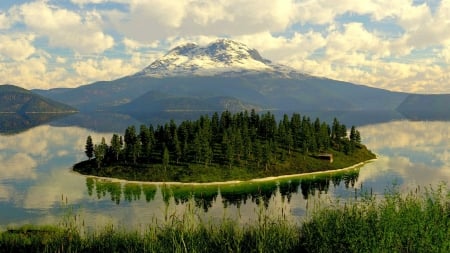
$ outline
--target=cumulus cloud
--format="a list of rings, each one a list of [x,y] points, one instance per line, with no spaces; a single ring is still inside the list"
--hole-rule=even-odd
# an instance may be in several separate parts
[[[33,35],[4,35],[0,34],[0,54],[5,56],[11,59],[16,61],[20,61],[26,59],[33,54],[36,50],[32,43],[33,43],[34,37]]]
[[[49,42],[52,46],[70,48],[82,54],[95,53],[100,53],[114,46],[114,41],[113,37],[104,33],[101,27],[101,18],[96,11],[92,11],[86,12],[81,15],[73,11],[49,5],[48,3],[41,1],[25,4],[20,7],[20,12],[22,16],[24,24],[37,34],[48,38]]]
[[[218,35],[218,34],[239,35],[247,33],[261,32],[267,30],[280,32],[293,22],[295,2],[288,0],[264,1],[258,1],[254,0],[250,1],[237,0],[227,1],[222,0],[212,3],[209,1],[200,1],[186,0],[173,2],[171,1],[153,0],[149,1],[135,0],[129,2],[129,12],[115,11],[104,12],[108,19],[116,28],[128,37],[135,40],[148,41],[162,39],[173,36]]]
[[[326,45],[326,41],[322,34],[318,32],[311,31],[304,33],[295,32],[291,38],[289,38],[282,36],[273,36],[270,32],[266,31],[261,33],[238,36],[233,38],[244,43],[251,47],[256,49],[262,53],[264,57],[271,59],[269,60],[277,61],[284,60],[291,57],[294,51],[296,57],[303,59],[315,53],[315,51],[322,48]]]
[[[83,6],[83,5],[88,4],[98,4],[107,2],[110,0],[71,0],[72,3]]]
[[[93,59],[84,60],[75,62],[72,67],[76,72],[79,76],[82,76],[88,79],[95,80],[109,80],[132,74],[142,69],[140,69],[121,59],[112,59],[105,58],[97,60]]]
[[[6,14],[7,13],[0,13],[0,30],[4,29],[8,29],[11,25],[11,22],[9,18]]]
[[[236,39],[260,51],[263,57],[294,67],[310,74],[400,91],[428,93],[450,92],[450,45],[450,24],[449,20],[450,0],[443,0],[433,4],[427,1],[397,0],[362,0],[358,1],[346,0],[331,2],[327,0],[277,0],[273,1],[247,0],[220,0],[216,1],[196,0],[167,1],[159,0],[71,0],[72,5],[63,5],[56,1],[37,1],[16,5],[0,14],[0,29],[7,31],[0,35],[0,74],[8,81],[27,87],[72,87],[98,80],[109,80],[136,72],[148,65],[157,57],[173,47],[186,42],[194,42],[204,45],[220,37]]]

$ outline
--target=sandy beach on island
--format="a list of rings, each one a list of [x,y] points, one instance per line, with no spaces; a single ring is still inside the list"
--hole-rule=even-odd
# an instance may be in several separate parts
[[[187,182],[189,183],[181,182],[158,182],[140,181],[136,181],[121,179],[114,178],[85,175],[71,170],[72,172],[91,178],[106,180],[113,182],[126,183],[144,184],[157,185],[174,185],[197,186],[220,185],[227,185],[245,183],[273,181],[281,179],[318,175],[345,171],[357,168],[373,161],[377,159],[377,158],[369,160],[344,168],[332,170],[321,171],[305,173],[294,174],[277,176],[269,177],[259,178],[248,180],[240,181],[242,180],[237,180],[218,182],[207,182],[203,183],[195,182]]]

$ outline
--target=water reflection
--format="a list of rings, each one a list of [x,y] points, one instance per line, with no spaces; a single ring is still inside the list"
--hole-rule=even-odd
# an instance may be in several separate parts
[[[15,134],[20,133],[34,127],[45,124],[60,118],[63,118],[72,114],[54,113],[36,113],[26,114],[4,113],[0,113],[0,134]]]
[[[278,194],[281,196],[283,202],[289,203],[294,195],[301,194],[305,200],[312,196],[323,194],[327,194],[330,186],[338,187],[342,182],[346,189],[353,188],[358,180],[359,174],[359,168],[347,171],[313,176],[306,176],[289,179],[255,182],[245,182],[237,184],[217,185],[161,185],[134,183],[128,183],[116,182],[106,179],[101,179],[90,177],[86,177],[86,183],[87,193],[91,196],[95,195],[99,199],[109,199],[119,206],[122,201],[132,202],[141,200],[141,196],[145,196],[145,201],[150,202],[155,199],[158,190],[166,206],[173,200],[176,205],[182,205],[193,200],[196,207],[200,208],[206,212],[212,207],[220,195],[221,202],[225,208],[232,206],[240,207],[248,202],[255,203],[256,205],[263,204],[267,209],[271,200]]]
[[[91,113],[79,113],[71,115],[68,117],[62,118],[51,122],[51,125],[61,127],[76,126],[98,132],[111,132],[122,133],[128,126],[133,125],[138,126],[144,122],[137,120],[130,115],[108,112],[93,112]]]
[[[388,185],[394,182],[398,184],[406,184],[405,187],[413,187],[417,185],[427,186],[442,182],[450,182],[450,122],[423,122],[398,121],[373,125],[360,128],[364,138],[363,142],[378,154],[379,158],[376,163],[369,164],[361,171],[360,178],[365,184],[378,189],[381,194]]]
[[[71,115],[60,119],[54,120],[51,124],[55,126],[78,126],[100,132],[117,132],[121,133],[130,125],[151,124],[155,125],[160,124],[164,124],[174,119],[178,123],[184,120],[192,120],[197,119],[201,116],[207,114],[212,115],[214,111],[198,111],[188,112],[190,111],[180,112],[176,111],[174,112],[153,112],[134,114],[125,114],[109,112],[79,113]],[[314,118],[319,118],[323,121],[331,123],[336,116],[340,121],[348,126],[355,125],[359,126],[404,119],[403,115],[395,111],[307,111],[300,114]],[[295,112],[283,111],[271,111],[280,120],[284,114],[290,115]]]
[[[199,216],[220,219],[224,217],[239,218],[245,222],[255,217],[255,210],[260,206],[273,213],[280,213],[280,208],[296,217],[302,217],[307,213],[308,205],[317,200],[348,198],[353,198],[355,190],[359,192],[362,188],[373,190],[374,194],[383,194],[387,188],[395,182],[403,187],[426,186],[450,181],[450,122],[413,122],[404,120],[367,125],[359,127],[364,143],[378,155],[378,160],[363,166],[357,175],[334,174],[329,177],[304,177],[272,182],[254,182],[245,184],[192,186],[137,184],[128,184],[90,178],[71,172],[71,165],[85,159],[84,148],[86,136],[91,135],[96,143],[103,137],[110,137],[112,132],[95,131],[91,129],[77,126],[66,126],[62,123],[66,118],[56,121],[60,126],[44,124],[16,134],[0,135],[0,231],[10,225],[59,223],[64,214],[60,207],[63,200],[76,207],[76,211],[81,213],[86,223],[94,227],[109,224],[116,224],[131,227],[141,226],[152,222],[154,218],[162,219],[175,213],[181,215],[189,204],[197,207]]]

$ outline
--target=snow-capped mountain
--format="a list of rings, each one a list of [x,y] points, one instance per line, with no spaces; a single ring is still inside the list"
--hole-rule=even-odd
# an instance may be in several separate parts
[[[248,110],[249,108],[285,111],[356,111],[370,110],[374,111],[395,110],[409,94],[383,90],[305,74],[286,66],[274,63],[262,57],[257,50],[252,49],[241,43],[230,40],[222,39],[204,46],[189,43],[173,49],[138,73],[111,81],[101,81],[71,89],[58,89],[46,91],[39,91],[41,95],[66,103],[83,111],[117,111],[142,115],[151,111],[195,111]]]
[[[144,76],[161,78],[166,77],[197,76],[225,76],[229,77],[263,73],[268,74],[273,77],[288,78],[299,78],[308,76],[289,67],[282,65],[273,63],[269,60],[265,59],[259,54],[257,50],[249,48],[244,44],[228,39],[220,39],[203,47],[193,43],[190,43],[176,47],[141,71],[135,74],[135,76]]]

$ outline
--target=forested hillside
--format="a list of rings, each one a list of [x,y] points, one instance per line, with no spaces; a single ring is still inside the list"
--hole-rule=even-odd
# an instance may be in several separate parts
[[[13,85],[0,85],[0,113],[17,113],[21,114],[30,113],[69,113],[76,112],[76,109],[62,103],[54,101],[48,98],[43,97],[34,93],[30,91]]]

